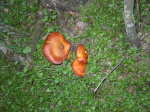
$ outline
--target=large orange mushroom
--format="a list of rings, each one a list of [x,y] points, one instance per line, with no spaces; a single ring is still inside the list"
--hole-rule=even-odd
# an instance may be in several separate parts
[[[43,46],[43,52],[45,56],[51,63],[56,64],[62,64],[65,59],[66,59],[71,46],[71,44],[67,41],[66,41],[64,36],[61,34],[57,32],[52,32],[54,33],[49,34],[45,41],[45,44]]]
[[[76,58],[72,64],[72,68],[75,74],[80,77],[84,77],[85,76],[86,68],[86,64],[88,60],[88,53],[86,48],[81,44],[79,44],[77,48],[77,51]]]

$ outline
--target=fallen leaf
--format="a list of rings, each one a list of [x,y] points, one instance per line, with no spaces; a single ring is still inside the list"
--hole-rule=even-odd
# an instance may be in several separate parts
[[[50,108],[53,109],[54,109],[54,105],[51,105]]]
[[[129,92],[132,93],[135,97],[136,95],[135,91],[136,93],[136,87],[137,86],[133,85],[129,87]]]
[[[9,9],[8,8],[4,8],[4,12],[7,13],[9,12]]]
[[[94,76],[98,76],[95,74],[91,74],[91,76],[96,77]]]
[[[121,76],[117,79],[120,80],[126,78],[126,76],[124,75],[119,75]]]
[[[74,28],[74,30],[79,32],[79,35],[83,33],[87,25],[87,23],[80,21],[81,22],[77,22]]]
[[[68,12],[73,16],[75,15],[78,16],[79,14],[79,13],[71,11]]]
[[[120,98],[116,100],[119,102],[125,98],[123,97],[120,97]]]

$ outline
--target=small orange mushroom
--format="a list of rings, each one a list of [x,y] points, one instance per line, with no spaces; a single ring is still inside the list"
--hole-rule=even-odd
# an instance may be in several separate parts
[[[85,75],[86,69],[86,65],[88,58],[88,53],[86,48],[81,44],[79,44],[77,48],[77,51],[76,58],[72,64],[72,68],[75,74],[80,77],[84,77]]]
[[[65,59],[66,59],[71,46],[71,44],[67,41],[66,41],[64,36],[61,34],[57,32],[52,32],[54,33],[49,34],[45,41],[45,44],[43,46],[43,52],[45,56],[51,63],[56,64],[62,64]]]
[[[77,48],[77,52],[76,57],[79,58],[83,58],[85,61],[86,64],[88,58],[88,54],[87,49],[83,46],[85,45],[79,44]]]
[[[84,60],[81,59],[83,58],[76,58],[72,64],[72,68],[75,74],[80,77],[84,77],[85,75],[86,68],[86,64]]]

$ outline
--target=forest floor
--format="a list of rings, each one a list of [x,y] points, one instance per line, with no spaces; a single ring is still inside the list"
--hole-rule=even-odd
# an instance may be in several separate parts
[[[79,7],[81,11],[76,11],[58,12],[58,10],[42,8],[44,16],[42,20],[44,24],[42,32],[36,44],[36,51],[33,52],[33,56],[29,63],[26,59],[23,62],[23,66],[17,61],[10,61],[5,57],[0,57],[0,111],[5,112],[33,111],[38,112],[44,111],[45,112],[69,112],[67,111],[76,112],[132,112],[146,112],[150,111],[150,34],[150,12],[149,10],[150,4],[146,4],[146,0],[141,1],[141,9],[140,13],[137,12],[137,8],[135,6],[135,14],[136,26],[138,35],[141,40],[141,48],[139,49],[131,47],[126,39],[126,35],[123,17],[123,1],[105,0],[104,1],[98,0],[93,0],[93,1]],[[3,5],[0,10],[2,12],[0,18],[1,24],[9,25],[12,29],[8,31],[0,31],[1,41],[5,42],[8,46],[8,47],[24,57],[29,55],[32,49],[28,46],[28,42],[33,31],[32,26],[36,21],[37,15],[39,8],[39,2],[29,2],[21,0],[12,0],[15,2],[6,3],[3,1]],[[47,36],[51,32],[61,32],[72,45],[73,54],[70,60],[66,60],[60,65],[54,65],[45,58],[42,49],[43,45]],[[86,73],[85,77],[81,78],[77,77],[74,73],[71,66],[76,56],[76,48],[78,44],[82,44],[87,48],[89,57],[88,58]],[[95,93],[94,90],[102,79],[125,57],[127,58],[105,79]],[[137,19],[140,15],[141,20]],[[15,35],[19,33],[19,35]]]

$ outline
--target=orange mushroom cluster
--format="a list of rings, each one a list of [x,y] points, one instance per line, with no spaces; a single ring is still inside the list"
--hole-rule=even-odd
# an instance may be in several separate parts
[[[43,52],[45,56],[51,63],[56,64],[62,64],[63,62],[66,58],[69,59],[71,58],[71,53],[72,53],[70,49],[71,45],[66,39],[65,41],[65,37],[61,34],[57,32],[52,32],[54,33],[49,34],[45,41],[44,45],[43,46]],[[86,48],[81,44],[79,44],[77,48],[76,58],[72,64],[72,68],[74,72],[77,76],[81,77],[85,76],[86,66],[86,64],[88,60],[88,53]]]
[[[43,52],[45,56],[51,63],[56,64],[62,64],[65,59],[66,59],[71,46],[71,44],[67,41],[66,41],[64,36],[61,34],[57,32],[52,32],[54,33],[49,34],[45,41],[45,43],[43,47]]]
[[[85,76],[86,68],[86,64],[88,60],[88,53],[86,48],[81,44],[79,44],[77,48],[76,58],[72,64],[72,68],[75,74],[80,77],[84,77]]]

